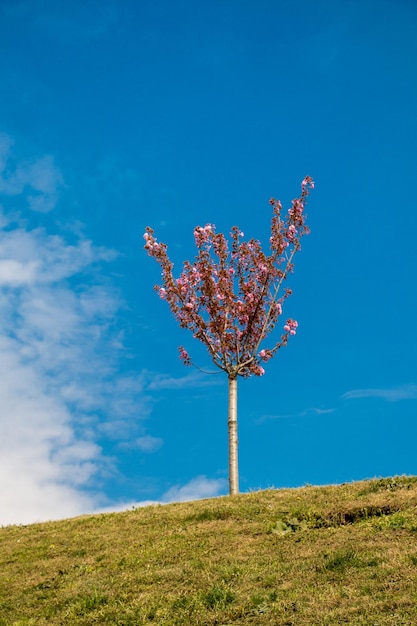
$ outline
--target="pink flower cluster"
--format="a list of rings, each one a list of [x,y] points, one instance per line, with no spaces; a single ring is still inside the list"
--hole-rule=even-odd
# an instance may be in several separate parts
[[[297,231],[293,223],[288,228],[286,235],[287,238],[289,242],[293,243],[295,239],[297,234]]]
[[[152,256],[153,253],[158,251],[159,247],[159,245],[156,239],[153,235],[148,232],[145,232],[143,236],[146,242],[144,247],[147,251],[149,256]]]
[[[190,366],[191,364],[191,360],[190,356],[186,350],[183,346],[180,346],[179,349],[179,357],[182,362],[187,366]]]
[[[312,177],[308,176],[306,176],[303,180],[301,184],[303,192],[306,189],[311,188],[309,189],[314,189],[315,185],[314,181],[313,181]]]
[[[284,325],[284,330],[290,334],[290,335],[294,335],[296,334],[296,330],[298,326],[298,322],[290,318],[291,319],[288,319],[285,326]]]
[[[210,238],[214,231],[213,226],[208,224],[204,227],[195,227],[194,234],[195,240],[197,247],[201,247],[203,244],[207,244],[209,242]]]
[[[271,350],[262,349],[259,353],[259,357],[263,362],[267,362],[269,360],[273,357],[273,352],[272,354]]]

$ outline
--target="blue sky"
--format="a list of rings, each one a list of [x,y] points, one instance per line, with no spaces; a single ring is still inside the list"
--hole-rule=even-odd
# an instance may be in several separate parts
[[[183,260],[194,256],[193,228],[210,222],[226,233],[236,223],[248,236],[268,240],[271,195],[289,206],[306,174],[317,181],[308,206],[311,234],[304,242],[289,283],[294,295],[286,302],[284,316],[299,320],[299,332],[268,366],[265,377],[239,381],[240,490],[347,482],[369,477],[417,473],[415,454],[417,394],[416,259],[417,7],[413,0],[278,1],[266,0],[178,0],[104,1],[2,0],[0,12],[0,524],[25,523],[138,505],[227,494],[227,380],[185,368],[178,360],[177,345],[184,344],[201,368],[210,365],[203,348],[177,326],[166,305],[152,290],[160,276],[158,266],[143,252],[143,231],[148,224],[167,245],[179,271]]]

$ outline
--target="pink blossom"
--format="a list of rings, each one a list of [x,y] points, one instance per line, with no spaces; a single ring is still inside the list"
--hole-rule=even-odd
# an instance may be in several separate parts
[[[153,237],[150,233],[146,232],[145,232],[143,236],[146,242],[144,247],[147,252],[149,256],[152,256],[152,252],[154,252],[158,250],[160,246],[157,242],[155,237]]]
[[[214,235],[215,229],[211,224],[208,224],[204,227],[199,226],[194,229],[194,235],[197,247],[201,247],[204,243],[208,243],[210,236]]]
[[[286,231],[286,236],[289,242],[294,243],[297,235],[297,231],[294,225],[292,223],[288,228],[287,233]]]
[[[258,356],[260,357],[262,361],[266,362],[272,358],[273,356],[273,352],[272,354],[271,350],[266,350],[264,349],[260,351]]]
[[[264,368],[258,365],[255,365],[252,370],[255,375],[258,376],[262,376],[266,373],[265,372]]]
[[[183,296],[187,293],[187,284],[186,279],[182,276],[180,276],[176,281],[176,283],[179,289],[179,293]]]
[[[282,209],[282,205],[280,201],[278,200],[273,199],[275,198],[270,198],[269,202],[278,212]]]
[[[159,289],[158,293],[161,299],[166,299],[167,292],[165,288],[164,289],[163,287]]]
[[[314,189],[315,184],[313,180],[310,176],[306,176],[303,180],[301,184],[302,188],[304,188],[308,186],[312,189]]]
[[[191,365],[191,358],[188,353],[183,346],[180,346],[179,349],[179,357],[182,362],[187,366]]]
[[[296,334],[296,330],[298,326],[298,322],[296,320],[288,319],[286,325],[285,324],[284,329],[287,333],[288,331],[290,335],[294,335]]]
[[[201,275],[199,271],[194,267],[193,267],[191,271],[191,273],[189,277],[190,283],[192,286],[196,286],[197,284],[201,279]]]

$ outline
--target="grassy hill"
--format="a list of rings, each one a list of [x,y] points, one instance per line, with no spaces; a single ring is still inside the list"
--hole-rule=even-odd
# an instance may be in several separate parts
[[[288,626],[340,625],[395,626],[417,624],[417,476],[366,481],[336,486],[266,491],[195,502],[143,508],[121,513],[88,516],[57,522],[0,528],[0,626],[84,625],[107,624],[116,626],[167,625],[227,625],[234,624]]]

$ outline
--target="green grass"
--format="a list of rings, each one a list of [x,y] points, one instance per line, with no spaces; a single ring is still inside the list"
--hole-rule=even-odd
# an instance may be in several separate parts
[[[160,625],[223,626],[237,624],[276,626],[326,626],[344,624],[359,626],[406,626],[417,623],[417,477],[395,477],[329,487],[307,487],[289,490],[272,490],[190,503],[148,507],[122,513],[80,517],[59,522],[0,528],[0,626],[84,625],[141,626]]]

